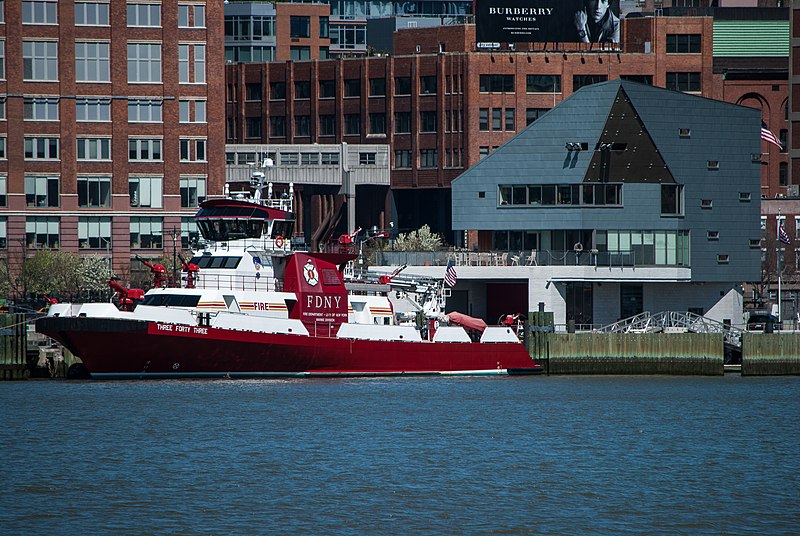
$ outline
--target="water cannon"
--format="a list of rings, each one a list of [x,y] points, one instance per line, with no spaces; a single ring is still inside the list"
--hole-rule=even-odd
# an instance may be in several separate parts
[[[153,264],[142,258],[136,254],[135,259],[143,263],[147,267],[149,268],[153,277],[153,282],[154,288],[162,288],[166,285],[167,279],[167,272],[165,267],[161,264]]]
[[[199,266],[195,263],[187,262],[180,253],[178,256],[182,264],[182,270],[187,273],[186,280],[186,288],[195,288],[195,283],[197,275],[200,270]]]

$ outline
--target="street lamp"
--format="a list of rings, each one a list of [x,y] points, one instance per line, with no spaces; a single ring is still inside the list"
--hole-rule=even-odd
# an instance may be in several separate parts
[[[176,243],[178,234],[177,230],[174,225],[172,230],[173,252],[173,259],[172,274],[173,284],[176,284],[177,280],[176,270],[177,266],[177,254]],[[175,286],[180,286],[179,284]]]

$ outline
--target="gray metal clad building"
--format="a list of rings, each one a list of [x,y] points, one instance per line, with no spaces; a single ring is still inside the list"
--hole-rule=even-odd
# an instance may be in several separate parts
[[[760,278],[760,114],[756,110],[691,95],[620,80],[585,86],[455,180],[452,189],[454,230],[477,230],[483,242],[490,241],[493,249],[536,250],[541,265],[554,265],[577,246],[582,250],[580,263],[639,271],[638,278],[682,281],[738,284]]]

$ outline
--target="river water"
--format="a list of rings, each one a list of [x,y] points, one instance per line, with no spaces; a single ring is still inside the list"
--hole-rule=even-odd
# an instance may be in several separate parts
[[[406,534],[798,534],[800,526],[800,378],[745,378],[728,374],[723,377],[618,377],[420,378],[264,381],[26,382],[0,384],[0,534]]]

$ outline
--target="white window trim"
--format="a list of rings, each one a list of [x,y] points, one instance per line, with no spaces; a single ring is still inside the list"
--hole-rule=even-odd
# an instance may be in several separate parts
[[[109,6],[108,12],[109,22],[105,24],[97,24],[75,23],[75,27],[109,27],[111,22],[110,5],[110,0],[80,0],[75,2],[75,4],[81,3],[84,4],[104,4]]]
[[[109,162],[113,160],[113,150],[111,142],[112,136],[95,136],[83,135],[76,138],[76,157],[77,161],[82,162]],[[109,140],[109,158],[86,158],[88,157],[80,158],[78,155],[77,144],[82,140]]]
[[[23,78],[23,82],[45,82],[52,83],[60,81],[59,77],[61,73],[59,66],[61,49],[60,44],[58,39],[48,38],[32,38],[23,38],[22,54]],[[56,44],[56,79],[38,79],[32,78],[30,79],[24,78],[24,63],[25,59],[24,52],[24,44],[27,42],[35,43],[42,42],[52,42]]]
[[[111,107],[112,105],[112,97],[110,96],[79,95],[75,98],[76,104],[76,123],[108,123],[112,121]],[[108,101],[109,109],[109,119],[77,119],[77,103],[82,100],[101,101]]]
[[[52,162],[61,161],[61,152],[60,134],[25,134],[23,140],[23,156],[25,161],[38,161],[42,162],[47,161]],[[30,158],[24,157],[24,144],[25,140],[30,139],[42,139],[40,138],[49,139],[53,138],[58,140],[58,157],[54,158]]]
[[[109,54],[106,60],[108,63],[108,74],[109,72],[108,80],[77,80],[77,74],[76,75],[76,83],[83,84],[111,84],[112,72],[111,63],[111,41],[103,39],[91,40],[82,39],[75,41],[76,48],[75,61],[76,62],[75,69],[77,73],[77,60],[78,62],[77,50],[77,43],[86,43],[107,44]],[[96,58],[92,61],[101,61],[101,58]]]
[[[126,79],[128,84],[133,85],[163,85],[164,75],[164,46],[163,41],[157,40],[148,41],[136,40],[130,40],[126,42]],[[161,48],[161,52],[159,60],[161,65],[160,70],[160,81],[131,81],[130,76],[128,62],[130,61],[130,57],[128,54],[128,46],[133,45],[159,45]]]
[[[164,158],[165,144],[162,136],[128,136],[128,144],[126,145],[127,157],[127,162],[163,162]],[[159,140],[161,143],[161,159],[130,159],[129,150],[129,142],[133,140]]]
[[[184,26],[178,26],[179,29],[207,29],[207,22],[208,12],[206,2],[194,2],[182,1],[178,3],[179,9],[181,5],[182,6],[188,6],[190,7],[201,6],[205,8],[204,20],[204,24],[201,26],[194,25]],[[192,13],[192,22],[194,22],[194,13]]]
[[[133,28],[163,28],[164,17],[163,8],[161,0],[127,0],[125,4],[126,8],[125,17],[125,23],[126,27]],[[159,5],[159,25],[133,25],[129,23],[127,15],[127,8],[128,4]]]
[[[59,26],[59,13],[57,0],[32,0],[39,3],[51,3],[56,4],[56,8],[55,12],[56,20],[55,22],[22,22],[22,11],[20,11],[20,20],[23,25],[34,26]]]

